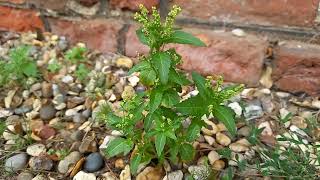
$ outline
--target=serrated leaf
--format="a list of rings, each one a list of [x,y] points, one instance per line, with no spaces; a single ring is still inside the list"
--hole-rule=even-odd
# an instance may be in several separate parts
[[[133,155],[135,156],[131,159],[130,164],[131,172],[132,170],[133,174],[136,174],[137,171],[142,159],[142,155],[140,154],[136,154],[138,155]]]
[[[190,144],[185,143],[183,144],[182,144],[180,148],[180,152],[181,158],[182,160],[187,162],[193,160],[195,153],[195,151],[192,145]]]
[[[233,178],[233,173],[231,168],[229,167],[226,172],[221,178],[221,180],[232,180]]]
[[[156,78],[156,73],[153,69],[149,68],[151,69],[145,69],[140,72],[140,79],[143,84],[148,86],[153,85],[156,80],[157,76]]]
[[[155,145],[158,157],[160,157],[163,151],[164,147],[166,143],[166,137],[164,133],[159,133],[155,135]]]
[[[137,30],[136,29],[136,34],[138,38],[142,44],[149,45],[146,37],[144,33],[143,33],[141,28]]]
[[[210,105],[206,103],[209,103],[205,101],[199,96],[194,96],[176,105],[177,110],[183,114],[185,114],[200,117],[205,114],[207,113],[208,105]]]
[[[164,52],[158,52],[152,57],[152,61],[154,66],[157,70],[159,75],[160,82],[163,84],[166,84],[168,81],[169,75],[169,71],[171,63],[170,55]]]
[[[107,148],[106,149],[106,154],[108,157],[112,157],[118,155],[122,153],[124,155],[125,155],[130,152],[130,151],[133,147],[133,142],[129,140],[123,138],[119,138],[119,137],[113,140],[109,143]]]
[[[128,73],[130,75],[134,72],[138,72],[142,70],[151,69],[151,65],[150,64],[147,60],[144,60],[140,62],[131,68]]]
[[[171,81],[176,83],[182,86],[190,84],[190,81],[186,78],[184,74],[180,73],[173,69],[170,69],[169,76],[171,78],[169,78]]]
[[[189,33],[182,31],[181,31],[178,30],[173,33],[172,38],[171,37],[168,41],[168,43],[186,44],[188,44],[196,46],[206,46],[206,44],[201,41],[201,40]]]
[[[166,137],[171,138],[171,139],[176,140],[177,138],[175,134],[172,130],[173,129],[170,130],[165,132]]]
[[[150,97],[149,108],[149,110],[150,108],[149,113],[153,113],[159,106],[161,103],[163,95],[163,93],[161,89],[155,89],[151,92]]]
[[[194,121],[192,121],[192,122],[188,128],[187,131],[187,135],[186,140],[189,142],[191,142],[198,138],[200,134],[201,128],[201,126],[197,123]]]
[[[216,106],[213,111],[213,115],[220,121],[224,124],[232,136],[235,136],[236,134],[236,125],[234,117],[234,112],[228,107],[223,106],[219,105],[221,106]]]
[[[178,102],[179,104],[180,98],[178,94],[175,90],[170,90],[168,91],[167,91],[164,93],[162,102],[164,106],[169,107],[171,107],[177,104]]]
[[[144,121],[144,127],[145,131],[147,131],[152,127],[153,123],[153,121],[159,119],[159,115],[155,113],[149,113],[146,117]]]
[[[25,65],[25,66],[21,68],[23,68],[23,72],[26,76],[31,77],[36,77],[38,73],[37,67],[35,63],[30,62],[26,64]]]
[[[199,91],[199,95],[205,100],[209,98],[210,98],[211,94],[212,94],[212,90],[210,88],[212,87],[206,87],[206,79],[199,74],[195,72],[192,72],[192,78],[196,86],[198,91]]]

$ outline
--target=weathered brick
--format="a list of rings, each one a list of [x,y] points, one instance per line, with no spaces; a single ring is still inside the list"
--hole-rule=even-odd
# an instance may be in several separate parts
[[[282,90],[291,92],[296,93],[301,92],[305,92],[311,95],[320,95],[320,46],[316,45],[305,44],[305,43],[289,41],[284,44],[280,45],[275,51],[274,70],[273,74],[273,78],[276,87]]]
[[[138,10],[138,6],[139,4],[143,4],[149,9],[151,9],[152,6],[156,6],[158,5],[160,0],[110,0],[110,5],[114,8],[127,9],[134,10]]]
[[[76,0],[82,5],[88,7],[90,7],[98,3],[100,1],[98,0]]]
[[[37,28],[43,30],[44,30],[44,25],[37,12],[32,10],[27,10],[17,9],[9,7],[0,6],[0,30],[16,31],[18,32],[33,31],[37,29]]]
[[[0,0],[0,2],[7,2],[17,4],[21,4],[25,3],[25,0]]]
[[[231,22],[234,21],[242,23],[258,24],[267,25],[276,25],[303,26],[312,26],[314,22],[316,15],[316,11],[320,0],[174,0],[173,4],[177,4],[181,6],[183,10],[182,15],[186,17],[196,18],[201,19],[206,21],[208,20],[212,21],[216,20],[221,21],[227,21]]]
[[[264,56],[267,45],[265,41],[251,35],[241,38],[233,36],[231,33],[219,32],[214,32],[207,30],[188,30],[203,40],[207,45],[207,47],[195,47],[187,45],[175,45],[177,52],[181,54],[183,62],[181,68],[188,71],[197,71],[204,75],[221,75],[228,81],[244,83],[250,86],[257,86],[259,81],[263,65]],[[137,53],[144,54],[148,51],[147,47],[141,44],[135,34],[135,28],[131,26],[126,36],[126,55],[133,57],[137,55]]]
[[[101,20],[103,19],[89,20],[69,20],[49,19],[51,26],[52,32],[61,35],[66,36],[72,43],[81,42],[86,43],[89,48],[95,49],[99,50],[103,52],[117,52],[117,36],[119,31],[122,27],[122,22],[114,20],[109,19]]]
[[[67,0],[25,0],[27,3],[33,5],[38,8],[48,9],[57,11],[62,12],[65,10],[66,4],[69,1]]]

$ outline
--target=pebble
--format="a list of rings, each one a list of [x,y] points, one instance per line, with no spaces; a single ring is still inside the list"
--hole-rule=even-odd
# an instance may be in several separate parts
[[[286,98],[290,97],[290,94],[285,92],[277,92],[275,93],[277,97],[278,96],[280,98]]]
[[[70,75],[65,75],[67,76],[63,76],[61,80],[63,83],[70,84],[74,81],[74,78]]]
[[[107,172],[103,174],[102,173],[102,177],[101,180],[118,180],[118,178],[111,172]]]
[[[22,169],[26,166],[28,159],[28,157],[26,153],[22,153],[15,155],[9,158],[5,161],[5,167],[6,171],[16,171]]]
[[[307,128],[308,125],[303,117],[298,116],[294,116],[293,118],[292,116],[291,123],[291,124],[296,126],[301,129],[303,129]]]
[[[225,169],[224,168],[226,164],[223,160],[219,160],[215,161],[212,165],[212,169],[220,171],[219,170]]]
[[[206,127],[202,127],[201,130],[205,135],[211,136],[217,133],[218,131],[218,127],[213,122],[209,120],[205,120],[205,122],[207,125]]]
[[[46,104],[48,105],[43,105],[45,106],[41,107],[39,114],[41,119],[46,121],[49,120],[53,119],[54,118],[56,114],[56,110],[52,104]]]
[[[42,95],[44,98],[49,98],[53,96],[52,84],[50,83],[48,83],[44,81],[41,85]]]
[[[139,77],[135,76],[132,76],[128,78],[129,84],[133,87],[137,86],[139,82],[140,78],[139,80]]]
[[[135,91],[133,87],[131,86],[126,86],[125,85],[124,90],[121,95],[122,99],[124,100],[128,100],[132,98],[135,94]]]
[[[320,100],[313,100],[311,103],[311,105],[315,108],[320,109]]]
[[[95,180],[97,179],[95,175],[92,173],[87,173],[83,171],[79,171],[73,178],[73,180]]]
[[[120,57],[122,58],[118,58],[116,62],[117,67],[131,69],[133,65],[133,62],[130,58],[126,57]]]
[[[53,166],[53,162],[49,157],[43,156],[40,156],[36,157],[31,157],[29,161],[29,167],[30,165],[31,169],[36,170],[47,170],[47,171],[51,170]]]
[[[81,153],[96,152],[97,150],[97,144],[94,137],[92,136],[87,136],[81,143],[80,148],[79,146],[79,150]]]
[[[246,36],[246,34],[242,29],[236,28],[238,29],[233,29],[232,32],[232,34],[238,37],[242,37]]]
[[[192,174],[193,179],[198,180],[205,180],[209,179],[209,177],[211,174],[211,170],[205,165],[199,165],[197,166],[189,166],[188,169],[189,173]]]
[[[70,138],[74,141],[82,141],[82,139],[85,134],[85,132],[81,130],[78,130],[74,132],[70,135]]]
[[[235,113],[237,117],[240,117],[242,114],[242,108],[239,104],[238,102],[233,102],[229,104],[228,107],[230,107]]]
[[[213,150],[209,152],[208,157],[210,164],[213,165],[215,161],[219,160],[220,159],[220,155],[215,151]]]
[[[245,127],[241,127],[238,131],[238,133],[237,131],[238,135],[246,137],[250,135],[250,132],[251,130],[249,126],[243,126]]]
[[[261,99],[262,107],[265,112],[270,113],[274,110],[275,106],[273,102],[272,103],[272,98],[269,96],[265,97],[262,97]]]
[[[259,105],[253,104],[249,104],[246,108],[245,106],[244,114],[244,118],[245,116],[246,120],[251,120],[259,118],[263,116],[263,111],[261,106]]]
[[[99,149],[106,149],[108,146],[109,142],[115,139],[115,138],[116,137],[107,135],[104,139],[102,143],[99,147]]]
[[[176,171],[174,171],[167,174],[163,179],[164,180],[182,180],[183,178],[183,172],[180,170]]]
[[[148,179],[157,180],[161,180],[162,178],[162,168],[146,167],[141,173],[137,175],[136,180],[150,180]]]
[[[48,180],[48,179],[45,175],[41,174],[38,174],[37,176],[32,179],[33,180]]]
[[[261,135],[265,135],[269,136],[273,135],[273,132],[269,121],[265,121],[267,122],[263,122],[258,125],[258,127],[259,129],[264,128],[262,132],[261,131]]]
[[[68,172],[69,168],[73,166],[81,159],[82,155],[77,151],[73,151],[75,152],[72,152],[62,160],[59,162],[58,167],[58,171],[63,174]]]
[[[73,117],[73,122],[76,123],[83,123],[87,120],[85,116],[82,115],[82,113],[76,113]]]
[[[46,153],[46,149],[45,145],[41,144],[34,144],[29,146],[28,146],[26,150],[27,154],[31,156],[38,156],[42,154]]]
[[[104,163],[104,162],[103,158],[101,154],[97,152],[93,153],[91,153],[86,159],[84,165],[84,170],[88,172],[95,172],[99,170],[103,167]]]
[[[231,142],[231,140],[228,136],[224,134],[219,132],[219,133],[216,134],[216,141],[220,144],[224,146],[228,146]]]
[[[4,97],[5,108],[10,108],[11,104],[13,100],[13,98],[16,92],[16,90],[10,90],[5,98]]]
[[[121,158],[120,158],[116,160],[115,163],[115,168],[122,169],[125,167],[125,163],[123,159]]]
[[[123,168],[125,169],[121,171],[120,176],[120,180],[131,180],[131,175],[130,166],[128,165],[125,166],[127,167]]]
[[[215,139],[214,138],[210,136],[204,135],[204,138],[207,143],[212,146],[215,142]]]
[[[32,176],[34,175],[28,172],[24,172],[20,173],[17,177],[17,180],[32,180],[34,176]]]
[[[230,150],[234,151],[235,152],[245,152],[249,150],[249,147],[241,143],[236,142],[229,145]]]

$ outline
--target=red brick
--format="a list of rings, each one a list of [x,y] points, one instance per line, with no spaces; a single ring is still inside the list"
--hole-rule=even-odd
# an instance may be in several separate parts
[[[143,4],[149,9],[151,9],[152,6],[158,6],[160,0],[110,0],[110,5],[114,8],[127,9],[134,10],[138,10],[138,6],[139,4]]]
[[[31,4],[38,8],[49,9],[62,12],[63,11],[65,10],[65,7],[68,0],[24,0],[29,4]]]
[[[61,35],[66,36],[72,43],[81,42],[86,43],[88,47],[94,49],[99,50],[103,52],[117,52],[117,36],[119,31],[122,27],[122,22],[119,21],[106,19],[106,20],[99,19],[93,20],[81,20],[75,21],[77,20],[71,21],[67,20],[49,19],[50,25],[51,23],[52,32]]]
[[[12,8],[8,7],[0,6],[0,30],[16,31],[18,32],[33,31],[38,28],[42,30],[44,30],[43,22],[42,21],[38,15],[39,14],[35,11],[31,10],[25,10]]]
[[[233,21],[252,24],[273,25],[305,26],[312,26],[314,22],[316,15],[316,11],[320,0],[174,0],[173,4],[177,4],[181,6],[183,10],[182,14],[186,17],[196,18],[204,20],[208,20],[215,21],[213,20],[224,21]]]
[[[301,92],[305,92],[311,95],[320,95],[320,46],[316,45],[312,45],[303,43],[290,41],[278,47],[275,51],[274,71],[273,75],[273,79],[276,87],[282,90],[291,92],[296,93]]]
[[[21,4],[25,3],[25,0],[0,0],[0,2],[7,2],[17,4]]]
[[[205,47],[195,47],[187,45],[175,45],[177,52],[181,54],[183,59],[182,69],[189,71],[197,71],[204,75],[222,75],[226,81],[238,82],[239,83],[244,83],[250,86],[257,86],[259,81],[262,69],[264,57],[264,53],[267,46],[266,42],[248,34],[245,38],[239,38],[232,35],[231,33],[215,32],[204,30],[192,30],[192,32],[204,41],[209,46]],[[131,26],[126,36],[126,55],[133,57],[137,55],[137,52],[141,54],[147,53],[148,49],[147,47],[141,44],[135,34],[135,28]]]

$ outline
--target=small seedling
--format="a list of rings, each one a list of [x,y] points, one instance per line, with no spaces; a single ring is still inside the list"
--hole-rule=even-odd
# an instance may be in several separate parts
[[[85,62],[86,60],[84,56],[84,55],[87,51],[88,50],[84,47],[73,47],[72,49],[68,50],[65,56],[65,60],[66,59],[72,63],[72,64],[76,64],[80,62]]]
[[[86,66],[86,65],[81,63],[77,68],[75,72],[75,76],[81,81],[83,81],[87,78],[89,73],[90,73],[90,71]]]
[[[47,69],[52,73],[57,73],[62,67],[62,66],[55,58],[53,61],[49,62]]]

